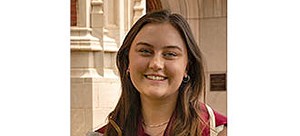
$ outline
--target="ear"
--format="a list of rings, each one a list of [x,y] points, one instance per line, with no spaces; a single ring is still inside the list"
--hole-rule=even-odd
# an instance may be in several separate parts
[[[189,67],[190,62],[189,60],[186,66],[186,73],[188,73],[189,69],[190,65]]]
[[[187,65],[185,71],[185,76],[188,75],[189,67],[189,65]]]
[[[184,77],[188,76],[188,71],[186,69],[184,76]]]

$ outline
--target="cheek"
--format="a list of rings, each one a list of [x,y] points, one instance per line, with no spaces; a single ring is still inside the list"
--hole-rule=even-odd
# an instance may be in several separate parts
[[[166,67],[169,77],[170,75],[173,79],[174,80],[178,81],[176,82],[181,82],[185,74],[186,68],[184,65],[184,64],[173,63],[171,64],[167,64]]]
[[[132,55],[129,59],[129,64],[130,72],[139,72],[144,71],[147,67],[147,60],[139,56]]]

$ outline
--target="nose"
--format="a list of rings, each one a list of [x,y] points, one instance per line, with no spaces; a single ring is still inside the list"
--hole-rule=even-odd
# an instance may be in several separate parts
[[[164,65],[163,58],[160,57],[162,56],[156,55],[152,57],[149,63],[149,68],[155,71],[158,71],[163,69]]]

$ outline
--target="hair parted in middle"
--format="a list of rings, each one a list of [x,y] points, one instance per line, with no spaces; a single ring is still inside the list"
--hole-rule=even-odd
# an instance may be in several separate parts
[[[105,135],[119,135],[132,136],[137,135],[138,121],[141,111],[141,106],[140,95],[134,86],[127,71],[129,64],[129,50],[134,39],[139,32],[146,24],[153,23],[170,23],[180,33],[182,38],[185,43],[187,49],[188,57],[187,73],[190,77],[189,82],[182,82],[178,90],[179,92],[176,107],[174,112],[176,117],[172,123],[172,127],[170,131],[169,135],[191,135],[189,136],[201,135],[205,123],[201,116],[200,102],[201,100],[202,94],[205,94],[205,87],[204,62],[201,51],[194,38],[188,22],[179,14],[165,10],[157,11],[148,13],[139,19],[132,27],[126,36],[117,54],[116,62],[121,82],[121,88],[122,90],[120,98],[114,110],[108,115],[109,122],[106,130]]]

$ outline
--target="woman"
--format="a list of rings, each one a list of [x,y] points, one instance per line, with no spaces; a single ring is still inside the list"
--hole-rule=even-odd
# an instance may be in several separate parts
[[[206,136],[216,134],[220,131],[218,126],[225,126],[222,133],[226,132],[227,118],[213,111],[204,104],[200,102],[202,92],[205,90],[205,82],[203,60],[201,52],[194,39],[187,21],[180,14],[172,14],[168,11],[164,10],[146,14],[136,22],[127,35],[117,54],[117,65],[121,80],[122,91],[121,96],[115,108],[108,116],[109,123],[97,131],[95,131],[105,135],[112,136],[120,135],[127,136],[143,135],[160,136],[188,135],[191,136]]]

